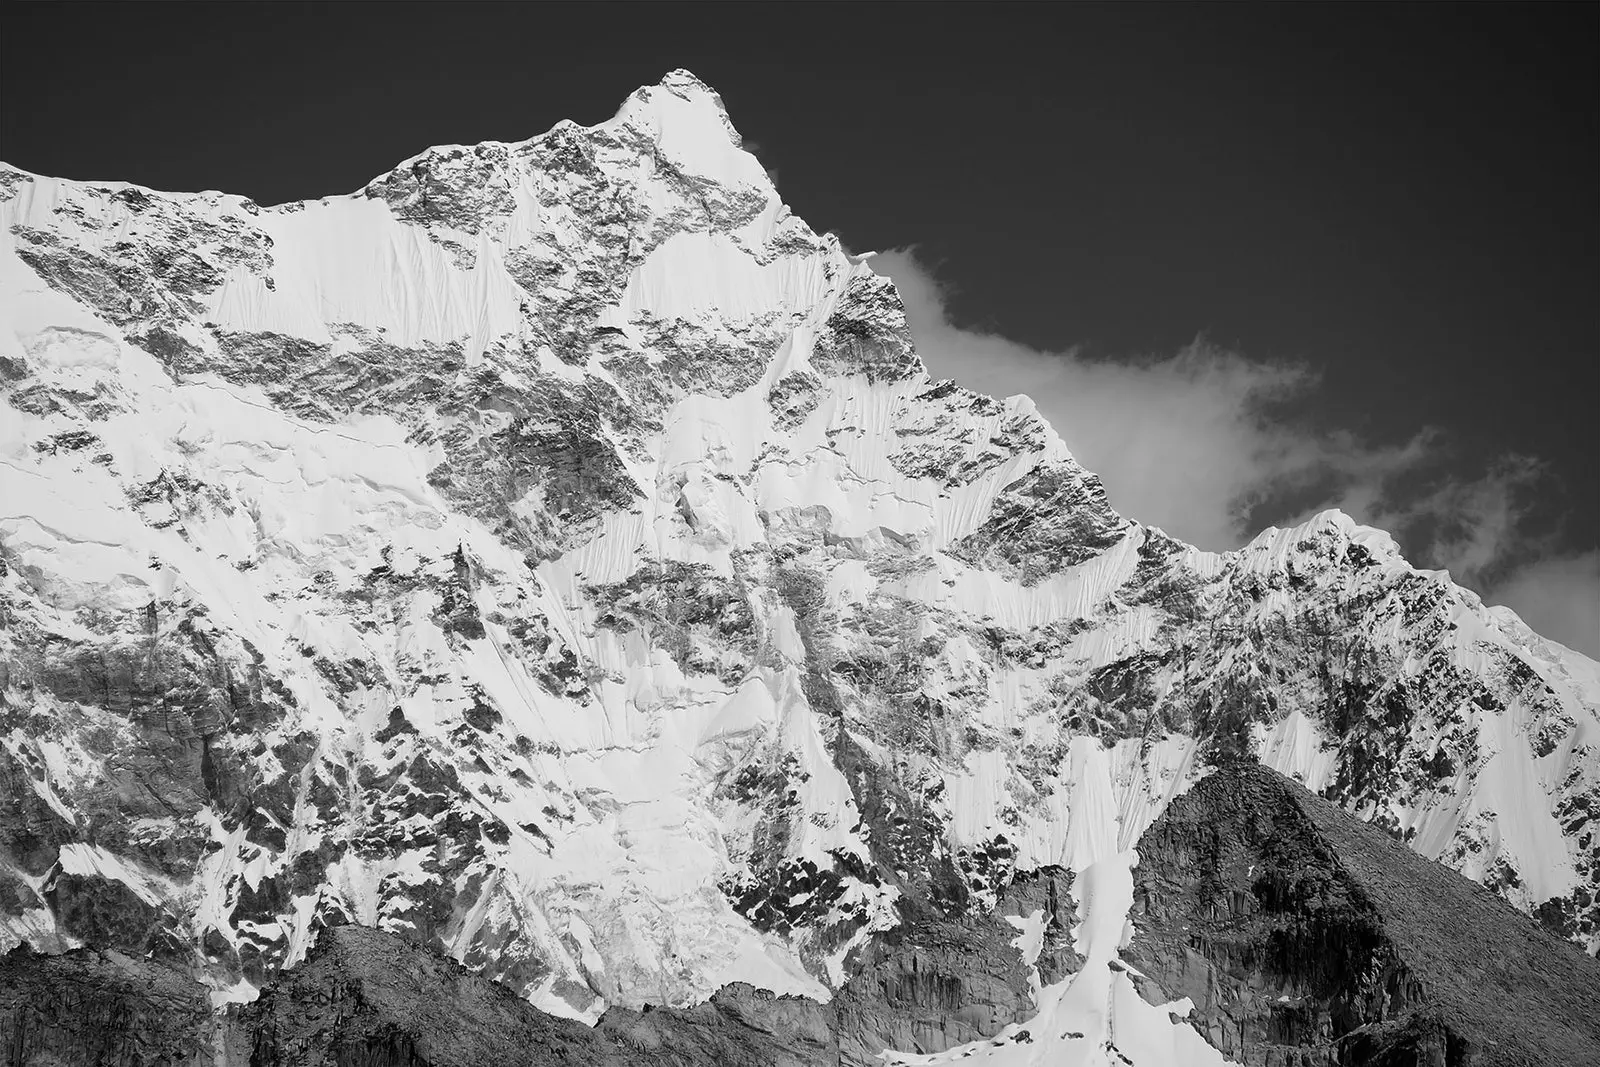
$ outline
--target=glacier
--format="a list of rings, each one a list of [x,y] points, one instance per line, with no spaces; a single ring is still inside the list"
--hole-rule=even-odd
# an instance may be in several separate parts
[[[176,962],[208,983],[217,1006],[248,1000],[334,921],[376,926],[432,945],[551,1012],[593,1023],[609,1005],[695,1004],[731,981],[827,1001],[868,947],[917,907],[983,914],[1020,873],[1051,867],[1072,872],[1082,971],[1052,984],[1031,978],[1038,1014],[896,1062],[1091,1063],[1194,1063],[1223,1061],[1180,1016],[1140,1000],[1121,965],[1139,836],[1224,753],[1248,751],[1595,951],[1600,939],[1600,667],[1435,572],[1410,567],[1390,537],[1331,511],[1227,553],[1203,552],[1120,515],[1026,396],[994,399],[927,377],[890,278],[791,214],[708,86],[677,70],[593,128],[564,123],[530,141],[430,148],[352,194],[266,208],[239,196],[56,179],[0,165],[0,858],[0,948],[109,942]],[[1013,915],[1019,951],[1043,935]]]

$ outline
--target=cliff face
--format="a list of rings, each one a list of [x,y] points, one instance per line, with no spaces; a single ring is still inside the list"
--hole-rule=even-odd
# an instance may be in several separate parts
[[[1139,842],[1133,941],[1125,956],[1148,983],[1147,995],[1190,997],[1196,1026],[1230,1058],[1249,1065],[1415,1064],[1424,1067],[1600,1063],[1600,964],[1556,939],[1487,891],[1415,855],[1388,836],[1264,768],[1240,764],[1218,771],[1170,806]]]
[[[254,1067],[538,1067],[548,1064],[591,1064],[597,1067],[669,1067],[720,1062],[741,1067],[797,1067],[838,1061],[821,1006],[740,986],[722,989],[710,1002],[688,1010],[609,1011],[594,1028],[540,1012],[503,985],[485,980],[466,968],[415,943],[367,928],[344,926],[324,930],[306,963],[269,986],[242,1014],[241,1027],[251,1035],[250,1064]]]
[[[220,1059],[242,1063],[240,1036],[229,1020],[213,1016],[206,987],[169,967],[112,950],[76,949],[61,955],[40,955],[21,945],[0,958],[0,1048],[6,1063],[22,1067],[210,1067]]]

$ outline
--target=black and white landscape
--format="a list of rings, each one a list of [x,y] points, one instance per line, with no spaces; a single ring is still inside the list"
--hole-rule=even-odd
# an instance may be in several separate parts
[[[681,69],[632,94],[611,120],[516,141],[430,148],[350,194],[267,207],[228,193],[177,193],[0,168],[0,942],[0,1042],[16,1064],[596,1064],[1389,1065],[1580,1064],[1600,1061],[1600,666],[1436,571],[1413,567],[1390,536],[1333,510],[1212,553],[1121,515],[1027,396],[988,397],[926,373],[891,276],[790,212],[711,88]]]

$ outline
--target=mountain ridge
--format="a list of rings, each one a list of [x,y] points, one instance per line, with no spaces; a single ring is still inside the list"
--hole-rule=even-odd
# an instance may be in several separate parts
[[[5,940],[58,949],[92,938],[185,958],[223,1002],[241,1000],[304,955],[319,924],[347,920],[405,933],[506,984],[544,1009],[593,1021],[610,1005],[691,1004],[736,979],[822,999],[906,916],[982,914],[1021,873],[1056,865],[1080,875],[1121,857],[1217,752],[1246,748],[1595,948],[1600,854],[1588,815],[1600,793],[1600,671],[1435,573],[1411,570],[1389,537],[1330,512],[1226,554],[1204,553],[1120,516],[1026,397],[998,401],[925,376],[891,282],[792,216],[704,83],[676,72],[594,128],[564,123],[532,140],[427,149],[347,196],[261,209],[242,198],[57,181],[2,168],[0,384],[14,413],[0,437],[4,734]]]

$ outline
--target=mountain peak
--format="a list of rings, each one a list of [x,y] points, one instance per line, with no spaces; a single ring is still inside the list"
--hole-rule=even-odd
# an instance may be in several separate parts
[[[684,69],[674,69],[654,85],[642,87],[629,96],[611,123],[636,129],[652,135],[661,154],[685,172],[730,186],[769,185],[765,170],[754,156],[744,151],[742,138],[735,128],[719,95],[697,76]]]
[[[676,68],[666,73],[657,83],[659,87],[664,88],[686,98],[708,98],[719,110],[724,108],[720,96],[708,84],[686,68]]]
[[[1507,632],[1475,599],[1375,548],[1383,537],[1330,512],[1233,553],[1203,553],[1124,521],[1025,398],[1006,403],[925,376],[891,283],[786,212],[710,88],[683,70],[630,95],[614,119],[517,142],[433,148],[352,195],[264,209],[236,200],[0,174],[0,753],[1,946],[97,944],[183,962],[224,1000],[243,1000],[304,957],[317,927],[357,923],[438,948],[545,1009],[594,1022],[608,1007],[698,1003],[731,981],[823,999],[866,969],[875,990],[915,963],[884,932],[943,914],[1007,960],[1013,993],[1031,988],[1013,931],[991,920],[1009,885],[1048,867],[1074,877],[1086,955],[1106,983],[1133,900],[1129,844],[1216,758],[1248,749],[1588,945],[1600,942],[1600,868],[1589,849],[1600,793],[1596,696],[1558,650]],[[1173,1030],[1167,1011],[1129,1004],[1117,1031]],[[1017,1016],[1007,993],[973,1024],[987,1035]]]

